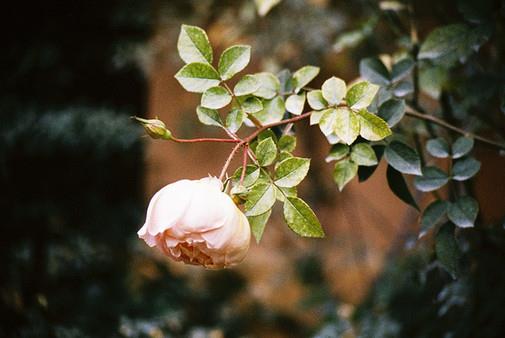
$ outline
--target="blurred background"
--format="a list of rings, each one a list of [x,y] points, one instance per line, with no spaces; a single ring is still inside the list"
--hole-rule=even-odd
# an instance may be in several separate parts
[[[468,233],[462,242],[471,272],[457,280],[432,263],[433,245],[430,237],[417,241],[419,215],[389,192],[383,165],[364,183],[353,182],[339,194],[331,178],[332,167],[323,161],[330,146],[316,128],[299,124],[297,154],[312,157],[311,171],[299,192],[315,209],[328,236],[322,240],[300,239],[285,226],[277,209],[259,245],[253,242],[247,259],[235,269],[214,272],[171,262],[136,237],[150,196],[162,186],[179,179],[217,175],[230,149],[228,145],[182,145],[148,139],[129,116],[158,117],[179,137],[222,137],[219,130],[199,124],[194,111],[200,97],[186,93],[172,77],[182,65],[175,48],[181,23],[202,26],[208,33],[216,55],[233,42],[253,45],[252,61],[246,70],[250,73],[262,70],[277,72],[310,64],[322,67],[314,87],[333,74],[350,81],[357,77],[361,57],[396,52],[397,34],[387,23],[397,19],[394,13],[384,14],[373,0],[284,0],[260,17],[254,0],[186,0],[112,1],[53,1],[6,4],[2,10],[2,61],[0,87],[0,209],[2,213],[0,245],[0,337],[445,337],[505,337],[505,230],[505,160],[493,150],[477,146],[476,156],[484,164],[472,187],[480,204],[479,229]],[[461,21],[460,3],[471,6],[473,1],[414,1],[420,36],[425,37],[435,26]],[[491,55],[503,61],[503,44],[485,53],[484,58]],[[501,68],[494,74],[504,82],[505,72]],[[427,95],[423,99],[428,106],[437,104]],[[502,6],[502,1],[481,1]],[[498,119],[503,133],[503,115]],[[417,196],[423,206],[428,202]]]

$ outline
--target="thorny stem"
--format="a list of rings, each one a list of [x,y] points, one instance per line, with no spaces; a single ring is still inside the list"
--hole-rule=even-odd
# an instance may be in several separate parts
[[[243,149],[243,155],[242,170],[240,178],[240,183],[238,184],[242,185],[245,177],[247,164],[248,158],[248,154],[249,146],[246,144]]]
[[[219,178],[219,180],[223,180],[227,170],[235,154],[238,150],[240,147],[244,145],[244,143],[240,142],[241,143],[237,143],[229,155],[221,171]]]
[[[453,131],[460,134],[464,136],[470,137],[483,143],[500,149],[505,150],[505,144],[484,137],[464,130],[453,125],[443,120],[431,115],[421,113],[412,107],[407,105],[406,110],[406,115],[419,119],[433,123]]]

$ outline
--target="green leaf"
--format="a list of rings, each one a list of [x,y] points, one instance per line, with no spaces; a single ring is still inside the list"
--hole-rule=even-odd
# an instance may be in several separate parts
[[[235,86],[233,91],[236,96],[243,96],[252,94],[257,91],[260,87],[260,83],[255,75],[245,75]]]
[[[390,84],[390,75],[388,70],[379,58],[375,57],[367,58],[361,60],[359,66],[360,72],[360,76],[372,83],[383,86],[386,86]]]
[[[309,104],[310,107],[315,110],[321,110],[327,107],[328,103],[324,98],[321,90],[312,90],[307,93],[307,100]]]
[[[451,274],[454,279],[459,275],[460,271],[460,263],[461,253],[457,242],[454,236],[454,227],[449,223],[445,223],[439,230],[435,238],[435,249],[438,260],[445,270]]]
[[[310,159],[304,158],[294,157],[290,157],[280,162],[275,171],[275,184],[280,187],[293,187],[297,185],[304,179],[307,174],[309,170],[310,164]]]
[[[426,147],[427,151],[433,156],[439,158],[446,158],[450,156],[450,151],[448,143],[443,138],[439,137],[438,138],[432,139],[427,142]]]
[[[246,117],[246,116],[245,112],[240,109],[236,108],[233,108],[227,116],[226,119],[226,126],[231,132],[235,132],[239,130],[239,129],[242,125]]]
[[[474,52],[478,50],[482,44],[489,40],[490,32],[487,27],[481,26],[475,29],[471,29],[467,26],[463,24],[453,24],[437,28],[431,32],[421,46],[418,56],[419,60],[429,60],[437,64],[441,64],[447,66],[451,66],[458,62],[465,62],[468,57]]]
[[[359,110],[360,126],[360,130],[359,134],[364,138],[370,141],[379,141],[392,134],[391,130],[388,126],[386,122],[379,117],[364,110]]]
[[[291,113],[295,115],[300,115],[303,111],[304,106],[306,97],[304,92],[300,94],[293,94],[288,97],[285,103],[286,110]]]
[[[196,62],[207,63],[212,63],[213,59],[213,55],[212,48],[206,33],[204,30],[196,26],[182,25],[177,44],[178,52],[182,60],[186,63],[192,63]]]
[[[271,214],[271,210],[268,210],[268,211],[262,214],[255,216],[248,216],[247,218],[249,222],[251,229],[251,231],[257,243],[259,243],[261,239],[264,232],[265,227]]]
[[[262,166],[267,166],[273,163],[277,155],[277,147],[273,139],[269,137],[269,138],[259,141],[257,146],[255,152],[258,162]]]
[[[291,135],[282,135],[278,143],[279,150],[282,151],[293,152],[296,147],[296,137]]]
[[[250,60],[251,47],[246,45],[236,45],[228,48],[223,52],[220,58],[218,66],[218,70],[222,80],[228,80],[236,74],[243,70],[248,64]]]
[[[202,63],[194,62],[196,63],[191,63],[184,66],[176,73],[175,77],[184,89],[189,92],[202,93],[208,89],[215,86],[219,85],[220,81],[219,75],[215,69],[210,65],[206,63]]]
[[[377,164],[378,162],[376,155],[372,147],[367,143],[356,143],[352,148],[351,154],[350,156],[352,161],[358,165],[363,166],[372,166]]]
[[[405,100],[390,99],[390,100],[384,102],[380,107],[377,115],[381,118],[387,123],[390,128],[397,124],[404,117],[405,113]]]
[[[471,197],[467,196],[457,198],[456,202],[450,204],[448,210],[448,216],[451,221],[460,228],[464,228],[473,227],[479,211],[479,207],[477,201]]]
[[[440,169],[436,167],[424,167],[422,171],[422,176],[417,176],[414,181],[415,187],[420,191],[424,192],[428,192],[433,191],[438,189],[447,183],[449,179],[448,175]]]
[[[336,111],[333,107],[329,109],[323,111],[319,122],[319,126],[322,133],[326,136],[331,134],[334,133],[336,126]]]
[[[206,90],[203,94],[201,100],[201,106],[206,108],[213,109],[219,109],[224,107],[230,103],[232,99],[231,95],[230,95],[226,89],[220,86],[215,86],[217,87],[212,87]]]
[[[221,118],[219,114],[216,110],[212,109],[210,109],[200,106],[198,106],[196,110],[198,118],[200,122],[206,125],[215,126],[223,126]]]
[[[243,101],[242,100],[241,106],[242,110],[247,114],[252,114],[257,113],[263,110],[263,105],[260,99],[259,99],[255,97],[248,97],[248,98]]]
[[[463,181],[467,180],[475,175],[480,170],[481,164],[480,162],[472,157],[468,157],[463,159],[457,160],[454,164],[452,168],[452,179],[458,181]]]
[[[429,230],[445,221],[445,216],[446,216],[449,203],[443,200],[436,200],[428,205],[423,212],[420,223],[421,229],[420,228],[419,238],[425,235]]]
[[[288,188],[282,187],[276,187],[276,197],[280,202],[284,202],[286,197],[297,197],[297,187],[292,187]]]
[[[367,167],[361,165],[358,169],[358,176],[359,182],[364,182],[373,175],[373,174],[376,170],[378,166],[379,165],[376,165]],[[381,145],[374,145],[372,147],[375,153],[378,160],[379,162],[384,154],[385,146]]]
[[[379,86],[363,81],[355,84],[347,90],[346,99],[347,104],[351,109],[356,110],[360,110],[366,108],[370,105],[373,100],[379,89]]]
[[[412,82],[408,81],[404,81],[396,84],[393,89],[394,96],[398,97],[399,98],[403,98],[412,93],[413,93],[414,89]]]
[[[290,229],[299,235],[305,237],[310,237],[321,238],[325,236],[322,228],[315,214],[307,204],[301,199],[297,197],[286,197],[284,204],[284,218]]]
[[[394,168],[400,172],[406,174],[418,175],[422,175],[421,166],[421,162],[420,158],[418,154],[414,149],[403,143],[398,141],[393,141],[389,143],[385,150],[385,158],[388,163]]]
[[[333,175],[334,180],[338,187],[339,191],[342,191],[345,186],[357,175],[358,165],[351,161],[347,159],[341,161],[336,163],[334,170]]]
[[[265,72],[261,72],[263,73],[258,73],[254,75],[260,84],[259,89],[254,92],[255,96],[267,99],[271,99],[275,97],[278,92],[280,88],[280,84],[279,80],[276,76],[271,73]]]
[[[274,187],[271,183],[257,182],[251,189],[247,196],[247,199],[245,204],[246,216],[255,216],[260,215],[266,212],[271,209],[276,200],[276,196]]]
[[[400,199],[404,202],[408,204],[418,210],[419,208],[409,189],[407,184],[402,174],[391,166],[388,165],[386,174],[387,178],[388,185],[393,193]]]
[[[452,148],[452,157],[453,159],[457,159],[464,156],[469,153],[472,149],[474,145],[474,141],[473,138],[469,138],[462,136],[461,136],[453,143]]]
[[[322,93],[323,97],[329,104],[333,105],[337,105],[341,102],[345,95],[346,91],[346,84],[341,78],[331,77],[324,82],[322,86]]]
[[[254,165],[247,165],[246,167],[246,171],[243,182],[242,183],[243,186],[248,187],[256,183],[258,180],[260,176],[261,171],[260,167],[258,167]],[[238,183],[240,179],[242,172],[242,167],[238,167],[240,168],[237,168],[232,177],[234,181]]]
[[[312,66],[308,65],[310,66],[305,66],[301,68],[294,73],[292,78],[293,78],[295,89],[295,93],[297,93],[317,76],[319,72],[319,67]]]
[[[320,111],[313,111],[310,116],[310,124],[311,126],[317,124],[319,124],[321,119],[325,112],[324,110]]]
[[[345,157],[349,154],[350,150],[349,146],[345,144],[338,143],[338,144],[333,145],[327,157],[325,158],[326,162],[337,161]]]
[[[281,0],[255,0],[256,8],[257,6],[257,11],[260,16],[264,16],[275,6],[281,2]]]
[[[344,107],[339,107],[335,109],[335,121],[334,132],[344,143],[348,144],[352,144],[360,134],[360,121],[358,116],[348,108]]]
[[[394,64],[392,68],[391,75],[391,81],[394,83],[398,82],[406,78],[412,71],[415,65],[415,63],[411,58],[407,57]]]
[[[281,121],[284,115],[285,111],[285,105],[282,97],[278,96],[270,100],[263,100],[263,109],[258,112],[252,115],[259,120],[263,124],[267,124],[276,122]]]

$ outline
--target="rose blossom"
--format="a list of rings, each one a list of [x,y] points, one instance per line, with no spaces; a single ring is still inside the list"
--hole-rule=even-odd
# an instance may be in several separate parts
[[[222,182],[214,176],[197,180],[181,180],[165,186],[153,196],[149,204],[145,223],[137,234],[151,247],[156,246],[163,252],[177,261],[182,261],[187,264],[202,265],[207,268],[222,268],[237,264],[244,259],[249,248],[250,236],[250,227],[247,219],[234,203],[229,195],[222,191]]]

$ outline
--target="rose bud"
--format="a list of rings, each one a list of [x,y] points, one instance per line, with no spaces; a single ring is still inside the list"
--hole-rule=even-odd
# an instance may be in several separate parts
[[[166,127],[163,121],[156,119],[145,119],[137,117],[132,117],[136,120],[141,123],[145,130],[149,136],[155,139],[160,139],[160,138],[168,140],[172,140],[172,133]]]
[[[157,246],[163,253],[177,261],[182,261],[187,264],[200,265],[212,269],[217,269],[231,266],[240,263],[246,256],[250,241],[250,227],[247,219],[234,203],[229,195],[222,191],[222,182],[214,176],[197,180],[181,180],[164,187],[153,196],[149,204],[145,223],[137,234],[151,247]]]

